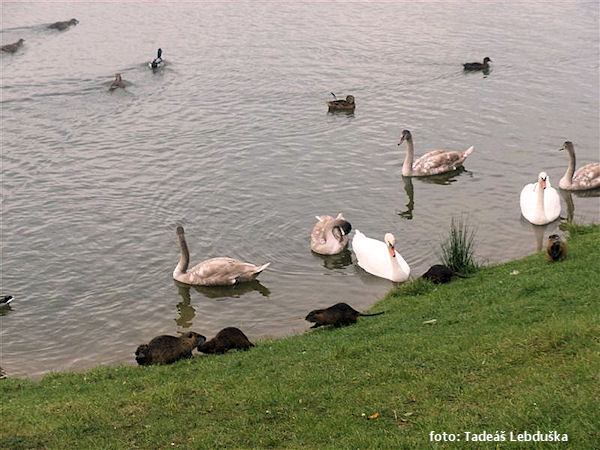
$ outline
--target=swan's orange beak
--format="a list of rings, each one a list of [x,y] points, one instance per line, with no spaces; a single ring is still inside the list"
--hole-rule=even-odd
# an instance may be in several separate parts
[[[546,180],[542,179],[541,182],[542,189],[545,189],[546,187]]]
[[[388,249],[391,257],[395,257],[395,251],[393,246],[389,244],[388,245]]]

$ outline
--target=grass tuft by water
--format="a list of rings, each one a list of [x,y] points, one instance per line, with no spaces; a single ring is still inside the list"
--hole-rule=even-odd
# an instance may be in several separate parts
[[[464,218],[457,219],[452,218],[449,237],[441,245],[441,255],[442,263],[454,271],[461,274],[468,274],[473,273],[478,270],[479,266],[474,260],[475,232]]]

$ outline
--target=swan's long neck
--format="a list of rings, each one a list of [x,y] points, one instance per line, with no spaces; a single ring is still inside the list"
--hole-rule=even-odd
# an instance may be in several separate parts
[[[536,186],[537,192],[537,197],[535,209],[535,215],[538,217],[543,218],[545,217],[544,202],[544,189],[541,184],[541,182],[538,182]]]
[[[390,256],[392,255],[388,253],[393,273],[392,275],[395,279],[396,275],[402,274],[402,275],[410,273],[410,269],[408,265],[400,255],[397,251],[394,256]]]
[[[182,274],[186,272],[188,268],[189,262],[189,252],[187,244],[185,238],[183,234],[178,234],[178,238],[181,250],[180,255],[180,260],[174,272],[176,274]]]
[[[408,176],[412,175],[414,155],[414,147],[412,138],[406,140],[407,144],[407,151],[403,165],[402,170],[402,176]]]
[[[561,180],[561,182],[565,182],[569,184],[569,185],[572,184],[572,180],[575,169],[576,163],[576,158],[574,152],[568,147],[566,147],[566,151],[568,152],[569,156],[569,165],[564,175]]]

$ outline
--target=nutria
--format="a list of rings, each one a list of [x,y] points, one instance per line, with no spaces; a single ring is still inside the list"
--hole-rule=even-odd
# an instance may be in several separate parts
[[[73,25],[76,25],[80,22],[76,19],[74,18],[68,21],[61,21],[51,24],[46,28],[53,29],[57,29],[61,31],[63,31]]]
[[[357,311],[347,304],[345,303],[339,303],[325,309],[312,310],[306,317],[305,320],[316,323],[310,328],[316,328],[320,326],[332,325],[336,327],[356,323],[359,316],[374,316],[383,314],[384,311],[372,314],[364,314]]]
[[[560,236],[556,234],[548,236],[548,241],[546,249],[546,257],[548,261],[560,261],[564,260],[567,256],[567,248],[565,242],[561,240]]]
[[[462,278],[468,278],[464,276],[455,272],[447,266],[439,264],[437,264],[430,267],[426,273],[422,275],[422,279],[423,278],[437,284],[441,284],[450,282],[452,277],[455,276]]]
[[[125,89],[125,84],[120,74],[118,73],[116,74],[115,75],[115,81],[114,79],[109,89],[110,91],[120,88]]]
[[[205,342],[206,338],[198,333],[192,332],[185,332],[178,337],[167,335],[163,335],[155,337],[147,344],[140,345],[135,352],[136,360],[139,365],[165,364],[169,364],[184,358],[191,358],[193,348]]]
[[[2,52],[10,53],[14,53],[23,45],[24,41],[23,39],[19,39],[17,42],[9,44],[4,45],[0,48]]]
[[[203,353],[213,354],[218,353],[222,354],[232,349],[239,349],[246,350],[249,348],[254,346],[248,339],[242,331],[234,327],[227,327],[218,332],[216,336],[210,340],[199,344],[197,350]]]

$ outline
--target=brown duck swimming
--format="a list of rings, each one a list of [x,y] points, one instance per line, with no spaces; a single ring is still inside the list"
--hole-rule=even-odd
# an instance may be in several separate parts
[[[1,51],[3,52],[10,53],[15,53],[19,48],[23,46],[24,40],[20,39],[16,42],[11,44],[7,44],[1,47]]]
[[[492,61],[489,57],[485,57],[483,61],[483,63],[478,62],[464,63],[463,66],[465,71],[469,71],[488,70],[489,68],[489,62],[493,62]]]
[[[355,106],[355,101],[354,96],[348,95],[345,100],[337,99],[336,95],[332,92],[331,94],[334,96],[335,100],[328,102],[329,111],[343,110],[347,111],[354,110],[356,105]]]
[[[123,80],[122,79],[121,75],[117,73],[116,75],[115,73],[115,81],[114,79],[109,89],[110,91],[120,88],[125,89],[125,84]]]

